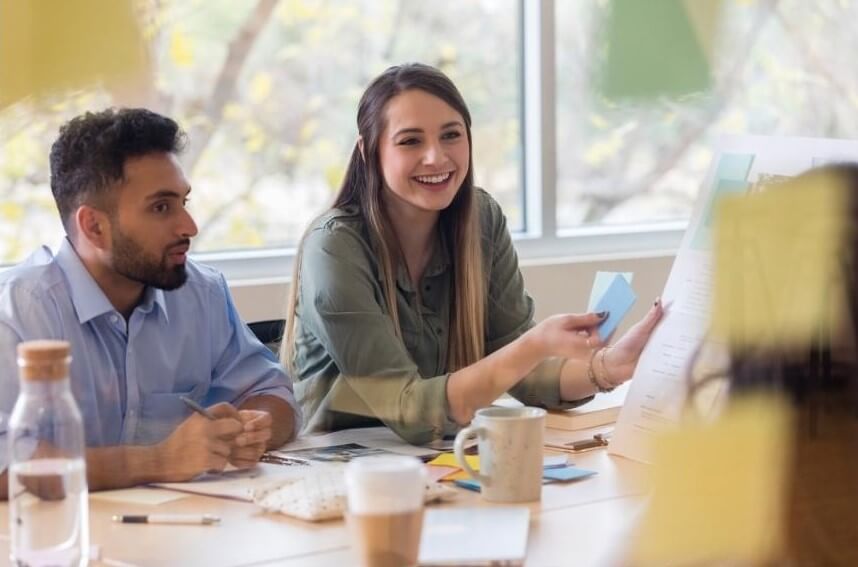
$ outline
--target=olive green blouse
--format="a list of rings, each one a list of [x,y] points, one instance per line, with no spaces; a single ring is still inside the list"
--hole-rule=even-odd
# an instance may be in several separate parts
[[[294,391],[305,415],[304,433],[377,425],[381,421],[410,443],[421,443],[453,433],[459,428],[450,418],[445,388],[449,373],[446,367],[452,276],[449,252],[440,237],[421,280],[419,292],[414,289],[404,267],[399,267],[396,283],[402,340],[398,339],[382,293],[380,266],[366,227],[356,208],[331,209],[312,225],[304,241],[296,324]],[[515,340],[533,326],[534,303],[526,292],[506,221],[498,203],[485,191],[477,190],[481,219],[482,244],[488,284],[485,354],[489,354]],[[559,377],[563,359],[547,358],[508,393],[528,405],[552,408],[568,408],[589,401],[565,402],[559,398]]]

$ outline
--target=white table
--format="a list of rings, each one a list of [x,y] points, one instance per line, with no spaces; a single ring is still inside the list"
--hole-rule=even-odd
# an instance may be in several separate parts
[[[306,567],[351,565],[355,562],[344,521],[312,523],[262,511],[251,503],[194,495],[155,506],[90,500],[91,542],[100,546],[105,561],[94,565],[195,566],[285,565]],[[531,505],[531,525],[526,566],[576,565],[580,567],[604,565],[624,547],[628,530],[640,511],[647,488],[647,465],[609,455],[602,449],[569,456],[575,465],[598,471],[596,476],[569,484],[550,484],[543,487],[542,501]],[[113,523],[111,517],[120,514],[175,513],[211,513],[223,518],[219,526],[138,525]],[[493,506],[480,500],[479,494],[459,489],[460,498],[442,506]],[[8,534],[8,507],[5,503],[0,506],[0,533]],[[8,541],[0,541],[0,563],[8,565]]]

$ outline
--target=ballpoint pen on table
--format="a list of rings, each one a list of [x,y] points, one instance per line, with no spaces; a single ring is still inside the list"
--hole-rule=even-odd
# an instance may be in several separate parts
[[[299,458],[286,455],[278,455],[267,452],[260,457],[259,462],[289,466],[309,466],[310,462],[306,459]]]
[[[220,517],[208,514],[150,514],[146,515],[113,515],[113,521],[119,523],[136,523],[159,524],[175,524],[198,525],[212,525],[220,522]]]

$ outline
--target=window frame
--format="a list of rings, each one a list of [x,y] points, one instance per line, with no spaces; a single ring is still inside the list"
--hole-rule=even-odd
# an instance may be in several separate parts
[[[688,221],[684,220],[624,225],[596,225],[566,229],[558,227],[556,211],[557,195],[556,99],[555,28],[555,0],[528,1],[519,0],[521,44],[521,123],[524,232],[513,232],[513,239],[520,258],[525,261],[538,261],[550,258],[573,258],[578,261],[600,257],[618,258],[655,256],[676,253]],[[193,254],[193,258],[217,268],[231,281],[259,281],[288,279],[291,275],[296,247]]]

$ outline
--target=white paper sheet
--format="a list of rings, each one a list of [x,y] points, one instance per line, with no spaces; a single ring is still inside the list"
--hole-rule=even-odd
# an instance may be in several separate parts
[[[135,488],[95,492],[90,493],[90,499],[94,500],[123,503],[132,504],[142,504],[155,506],[187,497],[187,495],[171,491],[148,487]]]
[[[662,295],[666,314],[641,356],[624,406],[620,414],[609,448],[610,453],[645,462],[649,462],[649,441],[653,433],[678,424],[685,397],[690,358],[704,339],[711,308],[712,263],[709,233],[711,226],[713,204],[721,193],[747,192],[746,186],[779,176],[794,176],[814,166],[837,161],[858,161],[858,141],[805,138],[775,138],[755,136],[723,138],[715,150],[715,157],[698,196],[697,202]],[[719,395],[710,393],[713,404],[719,399]]]
[[[253,469],[242,471],[235,470],[215,475],[207,475],[191,482],[177,483],[159,483],[154,486],[171,490],[250,501],[252,490],[283,479],[299,477],[311,473],[314,466],[336,466],[335,463],[320,463],[303,466],[288,466],[266,463],[260,463]],[[271,453],[278,455],[288,455],[290,451],[355,443],[365,446],[418,457],[437,454],[437,451],[407,444],[387,427],[373,427],[338,431],[326,434],[303,436]]]
[[[342,430],[320,435],[310,435],[301,437],[277,450],[275,454],[280,453],[287,454],[291,451],[303,449],[325,447],[354,443],[368,447],[382,449],[400,454],[419,457],[435,455],[436,449],[411,445],[405,442],[390,429],[386,427],[371,427]]]
[[[260,488],[283,479],[299,477],[312,471],[312,466],[286,466],[264,463],[259,463],[255,468],[246,470],[235,470],[219,474],[208,474],[193,481],[174,483],[159,483],[152,485],[161,488],[181,492],[219,497],[247,501],[251,501],[251,493],[253,489]]]

